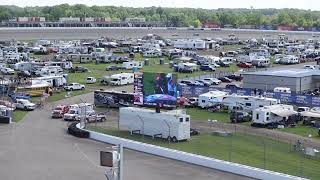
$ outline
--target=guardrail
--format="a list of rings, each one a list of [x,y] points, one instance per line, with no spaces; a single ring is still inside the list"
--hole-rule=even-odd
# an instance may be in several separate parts
[[[244,176],[258,179],[271,180],[277,179],[278,180],[305,180],[302,178],[285,174],[261,169],[239,164],[207,157],[203,156],[176,150],[148,144],[126,139],[104,134],[95,132],[94,131],[84,130],[90,133],[89,138],[99,141],[111,144],[122,144],[126,148],[142,152],[159,156],[176,160],[206,167],[227,172]],[[80,124],[77,124],[77,127],[80,128]]]

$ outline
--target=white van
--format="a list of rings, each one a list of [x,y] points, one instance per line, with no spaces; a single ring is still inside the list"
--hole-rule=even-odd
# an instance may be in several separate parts
[[[291,93],[291,89],[286,87],[276,87],[275,89],[274,87],[274,92],[275,92],[278,93],[276,92],[281,93]]]

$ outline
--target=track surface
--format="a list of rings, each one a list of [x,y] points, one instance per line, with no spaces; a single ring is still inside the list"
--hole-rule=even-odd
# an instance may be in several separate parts
[[[104,174],[105,169],[99,166],[99,150],[107,150],[110,145],[86,139],[79,139],[71,136],[66,133],[67,123],[57,119],[50,119],[51,108],[55,105],[48,105],[47,107],[28,113],[24,120],[19,123],[10,125],[0,125],[0,169],[1,179],[6,180],[20,180],[24,179],[37,180],[55,180],[59,179],[64,180],[98,180],[105,179]],[[124,150],[124,179],[127,180],[224,180],[248,179],[248,178],[185,163],[146,154],[129,150]],[[80,101],[80,97],[73,97],[75,98],[66,99],[58,103],[72,104]],[[94,94],[81,95],[81,99],[88,102],[92,100]]]
[[[313,34],[319,34],[319,32],[291,32],[277,31],[255,30],[224,29],[219,31],[205,30],[189,30],[186,28],[178,28],[174,30],[169,30],[166,28],[154,28],[150,29],[146,28],[0,28],[0,40],[10,40],[14,39],[19,40],[27,40],[50,39],[67,39],[71,40],[78,39],[94,39],[102,37],[106,37],[119,39],[124,38],[141,38],[149,34],[156,34],[166,38],[227,38],[229,34],[233,33],[237,35],[240,39],[261,38],[267,34],[272,38],[277,38],[277,34],[284,33],[289,36],[290,39],[311,39]],[[196,32],[199,36],[193,36]]]

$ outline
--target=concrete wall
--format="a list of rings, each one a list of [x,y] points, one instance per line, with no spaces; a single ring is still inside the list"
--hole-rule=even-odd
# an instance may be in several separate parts
[[[90,138],[99,141],[105,142],[111,144],[122,144],[124,148],[126,148],[151,154],[163,157],[177,160],[197,165],[228,172],[245,176],[258,179],[271,180],[277,179],[278,180],[290,180],[297,179],[301,180],[302,178],[297,177],[275,172],[270,171],[252,167],[234,163],[220,160],[198,155],[193,154],[171,149],[161,147],[121,138],[103,134],[91,131],[90,131]]]

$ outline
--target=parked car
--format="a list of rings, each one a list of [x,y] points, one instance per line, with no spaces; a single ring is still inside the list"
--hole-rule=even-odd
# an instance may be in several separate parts
[[[197,80],[194,82],[197,82],[204,86],[210,86],[211,84],[212,83],[202,80]]]
[[[251,68],[254,66],[252,64],[248,63],[241,63],[237,64],[238,67],[243,68]]]
[[[252,117],[249,113],[241,111],[231,111],[230,115],[230,119],[231,123],[236,123],[247,122],[251,121]]]
[[[228,75],[227,78],[238,81],[240,81],[244,78],[242,76],[233,74],[232,75]]]
[[[95,81],[97,81],[95,77],[87,77],[86,80],[87,85],[88,84],[93,84],[97,82]]]
[[[10,68],[1,68],[0,70],[2,74],[9,75],[13,75],[14,74],[14,70]]]
[[[28,100],[24,99],[17,99],[15,105],[17,109],[28,110],[34,110],[36,108],[36,104],[32,103]]]
[[[121,67],[113,65],[109,65],[111,66],[106,67],[106,71],[111,71],[120,70],[121,68]]]
[[[182,85],[191,85],[192,83],[192,81],[186,80],[182,80],[182,82],[181,80],[179,84]]]
[[[202,86],[200,87],[206,86],[203,82],[199,81],[195,81],[190,84],[188,85],[191,86]]]
[[[19,71],[18,73],[17,71],[17,76],[20,77],[31,77],[31,73],[28,71]]]
[[[200,70],[205,71],[214,71],[217,69],[213,66],[209,65],[201,65],[200,68]]]
[[[240,87],[234,84],[228,84],[224,87],[227,89],[236,89],[240,88]]]
[[[217,78],[222,82],[226,83],[230,83],[233,81],[227,77],[219,77],[221,78]]]
[[[72,73],[81,72],[79,73],[88,72],[88,69],[81,66],[77,66],[75,67],[70,69],[69,72]]]
[[[205,78],[202,80],[206,81],[211,82],[211,85],[219,85],[221,82],[222,81],[216,78]]]
[[[59,105],[53,109],[52,114],[52,118],[63,118],[63,115],[69,111],[69,106],[63,105]]]
[[[198,130],[191,128],[190,129],[190,136],[193,136],[200,135],[200,132]]]
[[[77,83],[72,83],[68,85],[63,88],[68,91],[79,90],[84,90],[85,89],[85,85],[84,85]]]
[[[219,61],[217,64],[222,67],[229,67],[231,65],[228,63],[226,63],[222,61]]]

